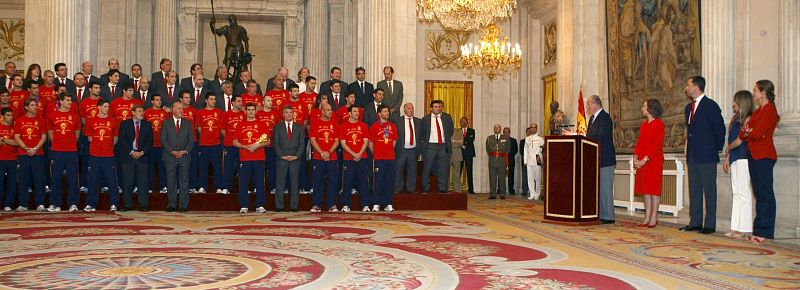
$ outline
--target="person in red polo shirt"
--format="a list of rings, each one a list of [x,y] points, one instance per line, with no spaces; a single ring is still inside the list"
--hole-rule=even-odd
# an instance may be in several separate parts
[[[17,188],[17,144],[14,138],[14,114],[11,108],[5,107],[0,110],[0,115],[2,115],[2,122],[0,122],[0,191],[4,191],[5,195],[3,199],[4,211],[12,211],[14,201]],[[5,88],[0,88],[5,94],[7,99],[7,93],[5,93]]]
[[[264,96],[258,93],[257,88],[258,90],[258,85],[256,81],[251,79],[246,82],[246,92],[241,95],[242,99],[242,104],[245,105],[249,103],[257,104],[255,105],[260,108],[260,103]]]
[[[280,75],[274,75],[276,76],[272,79],[274,87],[270,90],[266,92],[266,95],[270,96],[273,102],[273,108],[282,108],[287,105],[290,97],[289,91],[283,87],[284,76]]]
[[[299,97],[301,101],[305,106],[304,110],[308,115],[314,107],[318,94],[315,90],[317,81],[313,76],[306,77],[306,91],[300,92]]]
[[[35,100],[37,105],[36,110],[36,115],[39,117],[44,118],[44,113],[47,106],[47,100],[43,98],[39,95],[39,86],[38,82],[32,80],[27,84],[29,93],[28,98],[31,98]],[[25,113],[24,111],[20,111],[17,115],[24,115]],[[46,147],[46,151],[48,151]]]
[[[199,136],[199,174],[198,172],[200,186],[199,193],[206,193],[206,188],[211,191],[211,186],[208,181],[207,173],[210,165],[213,172],[213,184],[216,189],[216,193],[223,193],[221,186],[222,167],[222,144],[221,136],[223,113],[219,108],[216,108],[216,96],[213,93],[206,95],[205,100],[206,104],[205,108],[197,112],[197,118],[195,123]]]
[[[98,199],[99,178],[103,178],[110,188],[109,195],[110,211],[116,211],[119,200],[119,190],[113,190],[117,188],[116,179],[116,170],[114,154],[114,147],[117,141],[118,124],[117,120],[108,115],[110,108],[109,102],[103,99],[97,101],[98,115],[88,120],[86,126],[86,131],[89,143],[90,141],[89,156],[89,164],[90,170],[89,175],[89,187],[87,201],[87,205],[83,211],[91,212],[96,210]]]
[[[238,123],[246,119],[245,113],[242,109],[242,100],[241,96],[233,96],[231,100],[231,110],[224,112],[223,117],[223,132],[222,130],[224,151],[223,156],[223,163],[222,182],[221,187],[224,195],[233,192],[232,183],[233,176],[239,171],[239,149],[233,145],[238,124]]]
[[[78,179],[78,155],[77,144],[80,131],[80,117],[71,111],[73,94],[67,93],[61,93],[58,97],[57,101],[60,105],[57,111],[48,114],[48,136],[51,143],[52,143],[50,156],[52,167],[52,172],[60,173],[65,170],[67,179],[69,211],[77,211],[80,200],[78,193],[79,188]],[[62,183],[60,178],[61,174],[56,174],[56,178],[52,178],[52,185],[53,193],[51,196],[51,204],[47,211],[56,212],[61,211],[62,199],[61,189]]]
[[[276,167],[277,157],[272,146],[272,142],[275,124],[279,122],[281,118],[281,112],[277,109],[273,109],[271,97],[265,95],[262,102],[262,109],[257,111],[256,115],[256,119],[267,126],[267,133],[269,140],[265,148],[267,177],[269,182],[268,187],[269,191],[274,195],[274,191],[276,182]]]
[[[336,119],[341,125],[349,121],[350,115],[350,107],[355,106],[356,96],[356,92],[351,91],[347,93],[345,97],[346,101],[345,105],[339,108],[336,113]],[[363,108],[359,108],[359,117],[358,121],[363,121]]]
[[[342,212],[350,212],[350,193],[355,187],[357,181],[360,195],[360,201],[365,212],[370,211],[369,207],[371,194],[369,191],[368,176],[370,175],[370,169],[366,151],[369,142],[367,125],[360,121],[360,112],[364,109],[354,105],[348,108],[350,109],[348,121],[342,124],[339,130],[339,137],[341,146],[344,152],[343,154],[344,164],[342,169],[343,181],[343,188],[341,198]]]
[[[255,205],[257,213],[263,213],[267,211],[264,207],[266,194],[264,185],[265,163],[264,165],[265,155],[264,148],[267,144],[267,126],[255,118],[256,112],[256,105],[252,103],[248,103],[245,108],[246,120],[239,122],[235,134],[233,145],[239,149],[239,156],[241,164],[239,175],[239,185],[238,198],[240,206],[240,213],[248,213],[249,195],[247,194],[251,179],[255,189],[256,201]]]
[[[16,116],[21,116],[20,113],[24,114],[24,110],[23,106],[24,102],[31,93],[27,90],[23,90],[23,77],[18,74],[12,76],[13,87],[9,94],[9,101],[14,112]]]
[[[754,101],[757,108],[739,134],[739,138],[747,143],[747,154],[749,171],[756,203],[755,208],[755,218],[753,224],[753,233],[749,240],[754,243],[762,243],[767,239],[774,239],[774,232],[776,212],[776,203],[773,185],[774,169],[777,159],[777,154],[773,139],[774,132],[780,119],[775,106],[775,86],[770,80],[758,80],[753,88]]]
[[[198,167],[199,161],[199,150],[197,134],[194,131],[193,138],[195,143],[190,153],[191,157],[189,169],[189,194],[194,193],[198,191],[199,187]],[[181,91],[180,96],[180,101],[183,105],[183,116],[181,117],[190,121],[194,125],[197,118],[197,109],[191,106],[192,96],[191,91]]]
[[[149,157],[150,161],[149,167],[150,171],[148,178],[149,192],[152,192],[153,184],[154,186],[155,169],[158,169],[159,183],[160,193],[165,194],[167,193],[166,180],[166,171],[162,157],[163,148],[160,142],[160,138],[154,137],[153,140],[153,145],[152,152]],[[164,122],[168,118],[169,114],[162,106],[162,96],[157,93],[151,94],[151,107],[144,111],[144,116],[145,120],[152,124],[153,136],[160,136],[161,129]]]
[[[379,120],[372,125],[369,130],[369,147],[373,154],[374,166],[373,170],[374,174],[374,181],[373,196],[369,199],[373,204],[372,211],[380,211],[380,207],[384,207],[384,211],[394,211],[392,204],[392,194],[394,190],[394,183],[396,167],[395,162],[395,147],[398,137],[396,127],[393,123],[389,121],[390,112],[388,106],[383,104],[378,107]]]
[[[101,98],[100,94],[101,88],[99,82],[93,81],[89,85],[89,96],[80,102],[80,107],[81,127],[83,128],[83,132],[79,140],[79,153],[81,161],[79,178],[81,187],[80,192],[88,192],[89,166],[89,151],[90,145],[88,140],[89,130],[87,122],[98,115],[98,111],[97,104]]]
[[[46,104],[55,103],[58,97],[55,86],[54,81],[54,73],[50,70],[46,70],[43,74],[43,84],[39,86],[39,94],[42,99],[44,99]]]
[[[44,205],[45,195],[44,189],[45,183],[46,161],[43,148],[47,137],[47,128],[46,121],[36,115],[36,111],[37,105],[35,99],[29,98],[24,101],[25,114],[16,119],[14,125],[14,137],[16,142],[19,146],[17,151],[19,167],[19,203],[20,205],[17,210],[24,211],[28,209],[29,198],[28,193],[25,189],[32,187],[35,193],[35,203],[38,205],[37,210],[42,211],[46,210]]]
[[[325,103],[320,106],[322,117],[311,126],[310,135],[310,142],[313,148],[312,164],[313,172],[313,188],[317,189],[312,193],[312,207],[311,212],[320,212],[324,196],[326,208],[330,211],[334,212],[338,211],[337,206],[338,200],[337,196],[338,192],[337,183],[338,175],[336,150],[339,144],[338,124],[332,117],[332,109],[329,104]]]

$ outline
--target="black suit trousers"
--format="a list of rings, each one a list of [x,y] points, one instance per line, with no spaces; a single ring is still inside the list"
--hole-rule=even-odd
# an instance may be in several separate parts
[[[468,183],[468,192],[470,193],[474,193],[473,180],[473,161],[474,157],[463,157],[464,161],[463,163],[466,168],[467,179]]]
[[[149,207],[149,194],[148,189],[151,189],[148,185],[149,157],[144,155],[138,159],[135,159],[129,162],[122,162],[121,165],[122,170],[120,171],[129,174],[134,174],[132,179],[130,175],[122,179],[123,183],[123,189],[125,208],[133,208],[132,195],[134,184],[134,180],[136,181],[136,185],[138,188],[138,204],[140,208],[145,208]]]

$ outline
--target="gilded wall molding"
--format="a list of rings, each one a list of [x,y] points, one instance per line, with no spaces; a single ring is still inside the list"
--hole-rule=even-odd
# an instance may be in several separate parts
[[[426,36],[425,65],[426,70],[437,70],[448,71],[459,70],[463,68],[460,58],[461,54],[460,47],[466,43],[469,39],[469,33],[447,31],[427,31]]]
[[[24,59],[24,47],[25,25],[25,19],[2,19],[0,22],[0,60],[9,60],[20,61]]]

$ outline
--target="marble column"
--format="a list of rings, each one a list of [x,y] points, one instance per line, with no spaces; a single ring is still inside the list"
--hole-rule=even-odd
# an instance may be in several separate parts
[[[160,0],[155,2],[155,6],[153,56],[152,60],[154,70],[158,70],[161,58],[167,58],[173,61],[173,70],[180,67],[177,57],[178,39],[178,29],[176,17],[179,14],[177,10],[178,6],[176,0]]]
[[[355,68],[364,64],[359,62],[356,53],[358,42],[356,42],[358,25],[358,12],[356,8],[356,4],[352,1],[345,1],[344,3],[345,19],[344,17],[343,54],[342,52],[343,60],[342,66],[343,74],[343,79],[346,81],[351,82],[355,81]]]
[[[26,63],[37,63],[41,65],[43,70],[51,69],[55,63],[62,62],[66,63],[71,73],[79,71],[80,65],[83,60],[95,60],[89,57],[88,52],[93,52],[92,48],[96,48],[96,35],[93,31],[96,26],[96,17],[87,17],[82,15],[96,15],[96,0],[53,0],[41,1],[29,0],[25,2],[26,36],[25,43]],[[28,69],[25,67],[17,67],[21,70]],[[90,57],[95,57],[93,53]]]
[[[345,61],[344,56],[344,52],[345,34],[347,33],[345,30],[345,21],[347,21],[345,14],[345,4],[343,0],[328,0],[328,16],[329,14],[328,30],[329,38],[327,50],[329,60],[328,65],[330,67],[336,66],[342,68]],[[348,80],[350,76],[347,71],[342,71],[342,77],[344,80]]]
[[[781,61],[780,72],[780,87],[778,87],[776,93],[778,96],[777,102],[779,112],[782,116],[782,122],[787,121],[793,121],[797,124],[800,118],[800,74],[800,16],[800,4],[794,0],[783,0],[781,3],[781,31],[780,54]]]
[[[393,43],[393,38],[395,33],[393,8],[395,3],[391,0],[372,0],[367,3],[368,8],[367,23],[368,28],[366,37],[367,41],[367,47],[366,52],[367,56],[367,65],[365,68],[367,72],[367,79],[375,83],[380,80],[384,79],[382,71],[383,67],[390,64]],[[405,91],[409,89],[404,87]]]
[[[305,15],[306,23],[306,33],[305,54],[304,58],[305,64],[310,70],[310,75],[316,77],[319,84],[329,79],[328,73],[326,52],[328,51],[327,22],[327,8],[328,0],[310,0],[306,2],[306,11]]]
[[[726,0],[705,0],[700,2],[703,15],[701,19],[701,27],[703,27],[701,44],[702,48],[702,74],[706,79],[705,93],[719,104],[726,119],[732,114],[731,103],[732,97],[736,89],[736,36],[735,32],[736,26],[735,18],[737,6]]]

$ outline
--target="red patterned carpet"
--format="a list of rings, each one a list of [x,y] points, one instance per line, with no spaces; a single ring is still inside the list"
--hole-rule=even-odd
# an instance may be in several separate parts
[[[21,289],[342,289],[698,289],[798,288],[800,282],[800,251],[774,246],[755,246],[719,237],[683,236],[674,229],[666,227],[644,232],[623,225],[574,228],[540,223],[541,205],[513,200],[490,202],[479,197],[471,197],[469,211],[403,211],[392,213],[299,213],[237,214],[230,212],[197,212],[185,214],[156,212],[142,213],[8,213],[0,215],[0,288]]]

